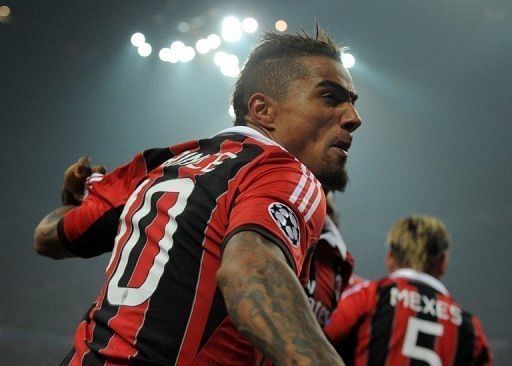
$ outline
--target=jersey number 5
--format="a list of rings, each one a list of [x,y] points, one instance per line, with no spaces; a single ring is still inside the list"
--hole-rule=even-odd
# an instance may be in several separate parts
[[[154,185],[145,191],[142,203],[138,209],[131,215],[126,214],[132,211],[136,198],[149,182],[148,180],[142,183],[129,199],[123,210],[120,220],[121,228],[116,238],[115,249],[111,261],[116,255],[120,239],[127,230],[127,226],[131,226],[132,231],[125,244],[120,248],[121,252],[117,263],[117,267],[108,284],[107,297],[110,304],[114,305],[137,306],[146,301],[156,289],[164,270],[165,266],[169,259],[169,252],[173,245],[173,236],[177,228],[176,217],[183,212],[187,204],[188,199],[194,188],[194,181],[189,178],[181,178],[161,182]],[[118,285],[120,281],[125,275],[130,254],[139,240],[141,233],[145,228],[140,226],[141,220],[151,213],[151,203],[153,196],[160,192],[176,195],[176,202],[167,210],[168,221],[164,228],[165,233],[158,243],[159,251],[153,261],[146,278],[140,287],[130,287]],[[108,265],[116,265],[115,262]]]
[[[402,349],[402,354],[407,357],[414,359],[423,361],[427,363],[431,366],[443,366],[439,355],[432,350],[418,345],[417,342],[419,332],[430,335],[436,336],[440,336],[444,333],[444,329],[443,325],[435,322],[420,319],[413,317],[409,317],[406,333]]]

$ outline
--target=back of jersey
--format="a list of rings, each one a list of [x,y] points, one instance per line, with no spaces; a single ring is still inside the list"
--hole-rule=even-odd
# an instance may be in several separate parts
[[[355,346],[352,361],[355,365],[409,365],[413,366],[470,365],[481,365],[490,364],[490,352],[478,318],[465,311],[455,302],[441,282],[426,274],[406,269],[398,271],[378,282],[373,282],[357,287],[341,300],[338,312],[348,311],[347,322],[353,324],[350,330],[342,330],[348,340],[352,335]],[[339,321],[339,314],[335,314],[331,325],[326,330],[330,339],[336,339],[334,328]],[[350,310],[355,306],[361,306],[359,310]],[[360,312],[352,317],[349,312]]]
[[[208,139],[188,142],[170,148],[171,155],[147,174],[142,176],[127,199],[119,219],[119,226],[104,286],[94,305],[77,329],[74,353],[70,354],[71,365],[123,365],[140,362],[153,365],[186,364],[259,364],[262,354],[240,334],[228,316],[222,294],[217,286],[216,274],[221,262],[222,246],[237,232],[247,230],[258,232],[280,247],[296,275],[306,278],[307,271],[302,269],[310,248],[320,235],[325,209],[325,200],[320,184],[302,164],[277,144],[248,128],[237,127]],[[106,177],[103,189],[107,198],[109,189],[116,190],[125,180],[111,182]]]
[[[221,244],[227,227],[227,195],[231,194],[230,182],[239,172],[264,151],[256,145],[244,145],[245,135],[221,135],[210,139],[193,141],[171,148],[174,156],[146,175],[127,201],[121,214],[116,242],[107,272],[107,282],[89,315],[88,324],[84,334],[91,352],[85,351],[86,364],[101,363],[105,360],[123,362],[129,360],[169,364],[180,363],[178,355],[185,354],[196,355],[198,344],[204,343],[227,314],[219,292],[216,288],[215,274],[220,262]]]
[[[396,278],[382,281],[378,289],[379,297],[372,323],[371,337],[369,346],[368,365],[386,364],[393,365],[429,365],[433,366],[450,365],[471,365],[476,345],[475,320],[472,315],[463,311],[448,293],[444,293],[424,282],[406,278]]]

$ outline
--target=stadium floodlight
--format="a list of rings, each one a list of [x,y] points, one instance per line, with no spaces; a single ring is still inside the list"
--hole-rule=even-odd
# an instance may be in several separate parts
[[[139,47],[145,43],[145,37],[142,33],[138,32],[137,32],[132,35],[130,40],[133,46],[138,47]]]
[[[236,55],[228,54],[222,51],[220,51],[215,54],[214,58],[214,62],[219,66],[222,73],[227,76],[231,77],[235,77],[239,75],[240,71],[239,64],[239,60]]]
[[[11,13],[11,9],[6,5],[2,5],[4,6],[0,6],[0,17],[3,18],[8,18]]]
[[[152,48],[150,44],[148,43],[144,43],[138,47],[138,51],[139,55],[143,57],[147,57],[151,54],[152,50]]]
[[[223,64],[220,68],[221,72],[226,76],[231,77],[235,77],[239,76],[240,72],[240,69],[238,65],[227,64]]]
[[[185,46],[186,45],[182,42],[178,40],[173,42],[172,43],[170,47],[171,50],[173,50],[177,51],[183,49]]]
[[[179,61],[184,63],[187,62],[192,61],[190,60],[194,59],[196,53],[193,47],[189,46],[186,46],[184,47],[178,51],[179,56]]]
[[[221,45],[221,38],[216,34],[210,34],[206,39],[208,43],[208,46],[211,50],[216,49]]]
[[[167,57],[167,62],[175,64],[175,63],[179,62],[179,51],[178,51],[175,49],[169,49],[170,51],[169,55]]]
[[[242,35],[242,31],[240,22],[236,17],[230,16],[225,18],[222,22],[222,30],[221,34],[223,39],[227,42],[232,42],[236,41],[240,39]]]
[[[195,47],[198,53],[203,54],[209,53],[210,49],[207,39],[200,39],[196,42],[196,46]]]
[[[341,58],[343,66],[348,69],[354,66],[356,61],[354,56],[353,55],[349,53],[344,52],[341,54]]]
[[[225,63],[225,61],[224,61],[228,56],[229,55],[225,52],[223,51],[219,51],[215,53],[214,58],[214,62],[217,66],[221,67],[220,66]]]
[[[159,56],[160,60],[164,61],[165,62],[169,62],[171,56],[172,50],[171,52],[170,48],[162,48],[159,52]]]
[[[275,24],[275,29],[280,32],[283,32],[287,30],[288,26],[286,21],[282,20],[277,20]]]
[[[239,64],[239,59],[236,55],[230,54],[229,53],[224,61],[225,63],[230,65],[234,65],[238,66]]]
[[[242,22],[242,29],[247,33],[253,33],[258,29],[258,25],[257,21],[253,18],[251,17],[247,17],[249,18],[245,18]]]

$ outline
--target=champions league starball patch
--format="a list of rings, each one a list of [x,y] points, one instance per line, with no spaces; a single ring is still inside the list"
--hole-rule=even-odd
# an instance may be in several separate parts
[[[292,246],[296,248],[299,246],[300,238],[300,233],[298,225],[298,221],[296,216],[292,210],[287,206],[283,204],[278,202],[273,202],[268,207],[268,211],[270,215],[275,222],[285,235],[289,241]]]

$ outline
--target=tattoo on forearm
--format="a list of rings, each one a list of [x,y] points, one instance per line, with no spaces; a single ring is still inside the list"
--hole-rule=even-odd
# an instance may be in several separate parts
[[[45,228],[41,231],[41,235],[46,238],[49,238],[55,235],[57,228],[57,224],[59,220],[63,217],[65,213],[69,211],[74,206],[64,206],[56,209],[52,211],[45,217],[43,219],[41,223]]]
[[[237,250],[239,254],[243,253],[254,259],[251,263],[254,271],[250,271],[251,275],[226,280],[229,294],[226,304],[230,312],[230,316],[240,332],[261,350],[265,352],[276,364],[283,364],[286,358],[292,356],[292,363],[299,362],[303,364],[321,364],[319,349],[327,345],[314,316],[310,310],[304,293],[297,280],[292,276],[286,263],[277,258],[270,260],[268,256],[261,256],[261,250],[253,244],[258,237],[251,233],[242,233],[237,237],[238,243]],[[267,246],[275,244],[259,241]]]

